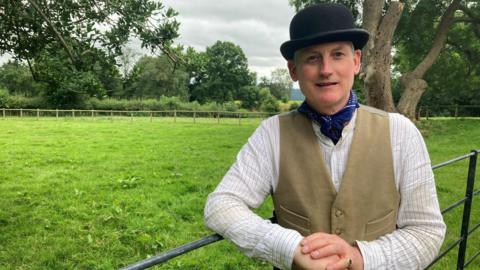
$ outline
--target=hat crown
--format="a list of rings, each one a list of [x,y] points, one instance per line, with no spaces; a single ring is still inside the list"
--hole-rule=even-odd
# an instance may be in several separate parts
[[[354,28],[353,17],[350,11],[345,6],[338,4],[321,4],[307,7],[296,14],[293,18],[290,25],[290,39],[293,40],[329,32]]]
[[[355,49],[362,49],[367,42],[369,37],[368,32],[363,29],[354,27],[354,21],[352,13],[344,6],[340,4],[318,4],[306,8],[298,12],[292,19],[290,26],[290,40],[285,42],[280,46],[280,50],[284,58],[288,60],[293,59],[295,51],[313,45],[331,42],[344,41],[351,41]]]

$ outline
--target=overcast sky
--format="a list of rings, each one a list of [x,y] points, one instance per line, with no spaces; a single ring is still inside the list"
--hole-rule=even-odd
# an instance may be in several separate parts
[[[258,76],[269,76],[271,71],[278,67],[286,68],[286,63],[279,51],[280,44],[289,39],[288,32],[289,23],[294,13],[294,8],[289,5],[287,0],[247,0],[237,1],[205,0],[163,0],[164,5],[174,8],[179,14],[176,20],[180,22],[180,36],[176,41],[177,43],[193,47],[198,51],[204,51],[206,47],[214,44],[217,40],[233,42],[242,48],[248,59],[250,70],[257,72]],[[132,46],[135,51],[140,49],[137,41]],[[6,57],[2,55],[0,62],[4,62]]]
[[[286,63],[279,51],[280,44],[289,39],[288,30],[289,24],[295,9],[289,5],[287,0],[252,0],[232,1],[210,0],[164,0],[163,3],[179,12],[177,19],[180,23],[180,37],[177,42],[184,45],[193,47],[198,51],[204,51],[206,47],[214,44],[217,40],[233,42],[242,48],[248,59],[250,69],[258,73],[259,77],[269,75],[272,70],[278,67],[286,68]]]

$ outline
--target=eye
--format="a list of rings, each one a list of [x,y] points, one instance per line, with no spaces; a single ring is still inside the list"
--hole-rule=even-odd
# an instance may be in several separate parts
[[[337,58],[341,58],[346,55],[345,54],[345,53],[341,51],[338,51],[334,52],[334,58],[339,59]]]
[[[308,55],[310,56],[306,57],[305,62],[310,63],[316,63],[320,60],[320,56],[315,54],[316,55]]]

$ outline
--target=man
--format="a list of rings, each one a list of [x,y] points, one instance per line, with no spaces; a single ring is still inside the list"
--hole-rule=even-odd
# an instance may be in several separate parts
[[[398,114],[388,113],[365,106],[359,106],[352,88],[354,76],[360,72],[361,50],[369,38],[366,30],[354,28],[352,13],[342,5],[326,4],[308,7],[296,14],[290,24],[290,40],[281,45],[281,53],[287,61],[291,77],[297,81],[306,99],[297,111],[269,118],[262,123],[239,153],[235,162],[214,192],[210,194],[205,209],[206,225],[232,241],[249,256],[265,260],[282,269],[422,269],[431,262],[443,242],[445,227],[439,208],[429,157],[421,135],[408,119]],[[257,216],[251,209],[259,207],[268,195],[272,195],[278,224],[274,224]]]

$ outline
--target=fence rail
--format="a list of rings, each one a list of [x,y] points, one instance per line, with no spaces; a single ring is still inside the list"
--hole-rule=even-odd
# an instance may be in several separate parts
[[[417,120],[423,117],[428,119],[430,117],[456,117],[454,118],[463,117],[480,117],[480,105],[430,105],[426,106],[422,105],[418,107],[417,114]]]
[[[267,118],[280,112],[254,112],[238,111],[234,112],[228,111],[206,111],[184,110],[140,110],[136,111],[130,110],[108,110],[56,109],[21,109],[0,108],[0,117],[4,118],[11,117],[34,117],[38,118],[43,117],[68,118],[108,118],[112,120],[115,118],[129,117],[132,119],[135,117],[149,117],[151,121],[155,118],[170,117],[176,121],[178,117],[191,118],[194,123],[200,118],[215,118],[219,124],[221,118],[238,119],[240,124],[242,119],[253,118]],[[456,117],[454,118],[465,117],[480,117],[480,106],[468,105],[440,105],[438,106],[420,106],[417,112],[417,119],[441,116]]]
[[[0,108],[0,117],[5,118],[15,117],[26,118],[35,118],[40,119],[40,117],[65,118],[89,118],[93,119],[100,118],[106,118],[112,121],[117,118],[129,118],[132,120],[136,117],[150,118],[151,121],[156,118],[160,118],[164,117],[173,118],[174,123],[179,118],[191,118],[193,123],[202,118],[216,119],[216,123],[220,123],[221,119],[237,119],[239,124],[245,119],[261,119],[269,117],[278,113],[262,112],[252,112],[238,111],[234,112],[226,111],[205,111],[173,110],[147,110],[135,111],[113,110],[84,110],[72,109],[68,110],[52,109],[14,109]]]
[[[441,211],[443,215],[463,204],[464,206],[461,231],[461,235],[455,242],[451,244],[432,261],[425,269],[429,269],[458,245],[459,249],[457,260],[457,270],[464,269],[480,255],[480,251],[465,261],[468,236],[480,227],[480,223],[474,225],[469,231],[469,227],[473,197],[480,194],[480,189],[474,192],[475,175],[477,164],[477,158],[480,150],[473,150],[468,154],[464,155],[433,166],[432,169],[434,170],[468,158],[469,162],[466,192],[464,197]],[[171,259],[199,248],[219,241],[224,238],[218,234],[213,234],[199,240],[192,242],[157,255],[122,268],[120,270],[137,270],[146,269],[158,264],[163,263]]]

